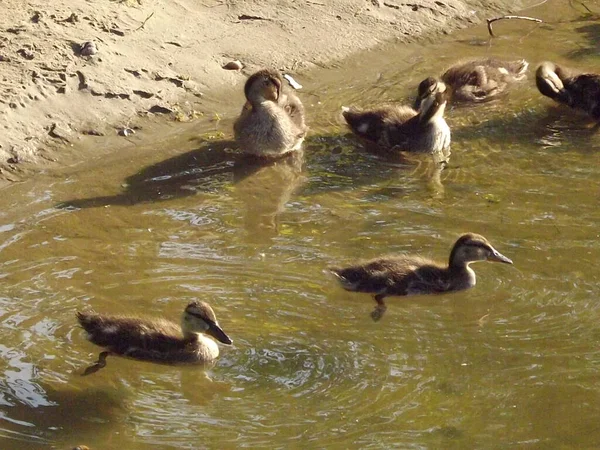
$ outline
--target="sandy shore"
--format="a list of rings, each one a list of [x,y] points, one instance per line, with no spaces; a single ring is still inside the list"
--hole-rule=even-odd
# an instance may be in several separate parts
[[[356,51],[374,47],[385,41],[412,42],[426,35],[446,34],[498,14],[511,12],[521,7],[521,2],[506,0],[493,1],[425,0],[403,3],[397,0],[175,0],[168,2],[156,0],[73,0],[38,1],[4,0],[0,6],[0,123],[4,131],[0,136],[0,181],[23,179],[47,160],[65,164],[59,148],[74,145],[81,135],[114,136],[126,129],[131,118],[146,114],[166,115],[172,120],[189,120],[196,108],[201,109],[204,95],[213,90],[241,86],[249,73],[264,65],[294,74],[341,59]],[[244,64],[243,70],[224,70],[223,66],[234,59]],[[94,45],[82,46],[87,41]]]

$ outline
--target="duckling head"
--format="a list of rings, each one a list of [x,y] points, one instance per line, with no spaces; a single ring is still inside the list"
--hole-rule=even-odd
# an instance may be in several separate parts
[[[562,79],[568,75],[559,67],[554,63],[546,61],[541,64],[537,69],[536,74],[536,85],[541,94],[564,103],[570,104],[570,97],[564,86]]]
[[[460,267],[467,266],[471,263],[479,261],[486,261],[499,262],[509,264],[513,264],[512,260],[506,257],[499,252],[482,236],[477,234],[469,233],[461,236],[456,242],[451,252],[449,263],[451,267]]]
[[[414,104],[414,110],[420,110],[421,104],[425,98],[429,96],[432,90],[434,90],[438,80],[432,77],[428,77],[419,84],[418,89],[417,97]]]
[[[257,104],[266,101],[272,101],[277,102],[280,96],[282,87],[282,79],[279,73],[273,70],[267,69],[263,69],[250,76],[246,82],[244,90],[247,100],[252,104]]]
[[[216,319],[215,313],[207,303],[194,301],[188,304],[182,316],[182,328],[184,335],[199,334],[205,334],[214,338],[224,344],[231,345],[232,341],[220,327]]]
[[[420,120],[427,122],[443,117],[447,101],[447,97],[448,91],[446,85],[441,81],[430,78],[421,83],[420,88],[423,85],[424,92],[420,93],[420,99],[419,112]],[[422,84],[427,81],[426,85]]]

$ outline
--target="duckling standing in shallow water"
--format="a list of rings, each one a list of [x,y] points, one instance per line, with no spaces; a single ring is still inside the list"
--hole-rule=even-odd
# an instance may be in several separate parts
[[[569,69],[558,66],[551,62],[543,62],[538,68],[536,72],[536,84],[540,93],[572,108],[578,109],[587,113],[596,120],[600,120],[600,75],[587,73],[588,74],[579,74]]]
[[[219,353],[218,345],[205,335],[211,336],[222,343],[229,345],[233,342],[219,326],[212,308],[206,302],[190,302],[184,310],[180,327],[174,322],[161,319],[143,319],[138,317],[110,316],[92,313],[77,312],[77,319],[86,332],[89,341],[107,349],[99,355],[98,362],[86,369],[83,375],[90,375],[106,365],[106,359],[109,354],[140,360],[165,364],[197,364],[210,363],[218,357]]]
[[[444,112],[446,104],[446,87],[444,83],[438,81],[429,86],[418,111],[408,106],[387,106],[372,110],[360,111],[349,108],[343,108],[343,115],[351,130],[360,137],[383,148],[412,152],[431,153],[444,151],[449,148],[451,139],[450,130],[444,118]]]
[[[469,233],[461,236],[453,246],[447,266],[432,261],[418,256],[404,256],[381,258],[372,260],[344,268],[330,268],[329,270],[337,277],[343,288],[349,291],[373,293],[377,306],[371,315],[374,320],[379,320],[384,314],[386,307],[383,299],[387,296],[401,296],[433,294],[463,290],[473,287],[476,283],[475,273],[469,266],[472,262],[483,261],[491,261],[512,264],[511,260],[500,253],[481,235]]]
[[[510,85],[525,78],[528,66],[528,62],[524,60],[503,61],[495,58],[485,58],[459,63],[449,68],[441,77],[451,91],[451,99],[455,102],[484,102],[494,99],[507,90]],[[436,80],[430,77],[422,81],[419,86],[417,99],[414,106],[418,108],[422,100],[426,98],[428,89]]]
[[[307,131],[302,103],[294,93],[284,88],[281,76],[277,71],[265,69],[255,73],[247,80],[244,90],[247,101],[239,117],[234,124],[234,134],[243,152],[262,157],[277,157],[300,148]]]

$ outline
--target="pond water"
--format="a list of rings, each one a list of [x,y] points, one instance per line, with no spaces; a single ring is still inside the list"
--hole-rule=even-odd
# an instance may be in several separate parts
[[[267,167],[252,167],[234,158],[229,141],[232,120],[244,100],[238,91],[218,111],[225,119],[150,145],[138,146],[89,164],[50,173],[3,190],[0,202],[0,301],[0,447],[4,449],[68,448],[83,443],[94,449],[203,448],[595,448],[600,445],[600,305],[599,241],[600,137],[584,117],[554,105],[536,91],[532,76],[539,61],[547,59],[600,72],[600,24],[579,2],[551,1],[522,13],[546,20],[542,26],[520,21],[496,22],[497,38],[490,42],[484,24],[429,44],[387,47],[344,61],[338,68],[311,72],[299,78],[311,128],[304,155]],[[529,79],[500,101],[474,107],[451,108],[446,116],[453,133],[452,155],[445,167],[426,159],[385,160],[369,154],[346,131],[339,114],[340,105],[371,106],[392,100],[409,100],[422,77],[440,72],[458,58],[487,55],[530,60]],[[86,341],[75,320],[75,310],[152,315],[177,320],[185,304],[193,298],[209,301],[233,342],[210,369],[167,367],[109,357],[107,368],[85,378],[79,375],[97,356],[99,349]],[[515,266],[481,263],[474,266],[479,280],[474,289],[449,295],[389,299],[387,313],[379,323],[369,319],[374,303],[369,295],[344,292],[323,270],[330,265],[391,253],[417,253],[445,261],[456,237],[468,231],[484,234]]]

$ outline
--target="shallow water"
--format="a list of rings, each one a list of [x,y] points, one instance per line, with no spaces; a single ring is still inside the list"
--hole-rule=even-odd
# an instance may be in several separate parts
[[[522,13],[545,19],[543,26],[517,21],[494,24],[499,37],[490,43],[484,26],[458,33],[441,42],[399,48],[391,46],[345,61],[340,68],[309,73],[301,80],[312,132],[306,143],[304,156],[267,167],[249,166],[233,156],[231,143],[217,138],[222,130],[230,138],[231,119],[207,125],[205,129],[51,174],[5,189],[0,204],[0,315],[3,337],[0,347],[0,440],[2,449],[67,448],[83,443],[93,448],[202,448],[593,448],[599,446],[600,372],[599,244],[600,138],[582,116],[555,106],[536,92],[531,75],[542,58],[600,72],[600,28],[579,3],[551,2]],[[452,156],[444,168],[427,159],[385,160],[369,154],[343,129],[338,112],[341,105],[367,106],[410,97],[422,77],[439,72],[456,59],[484,55],[528,58],[531,76],[502,101],[446,112],[453,134]],[[193,298],[209,301],[235,345],[222,348],[222,358],[209,370],[159,366],[109,357],[107,368],[87,378],[79,375],[97,357],[98,351],[75,325],[75,310],[156,315],[177,320],[185,304]],[[516,265],[477,264],[478,283],[475,289],[443,296],[389,300],[386,316],[375,324],[369,316],[374,304],[368,295],[343,292],[322,270],[329,265],[387,253],[410,252],[445,260],[456,237],[466,230],[483,234]],[[243,100],[238,92],[219,114],[233,118]]]

